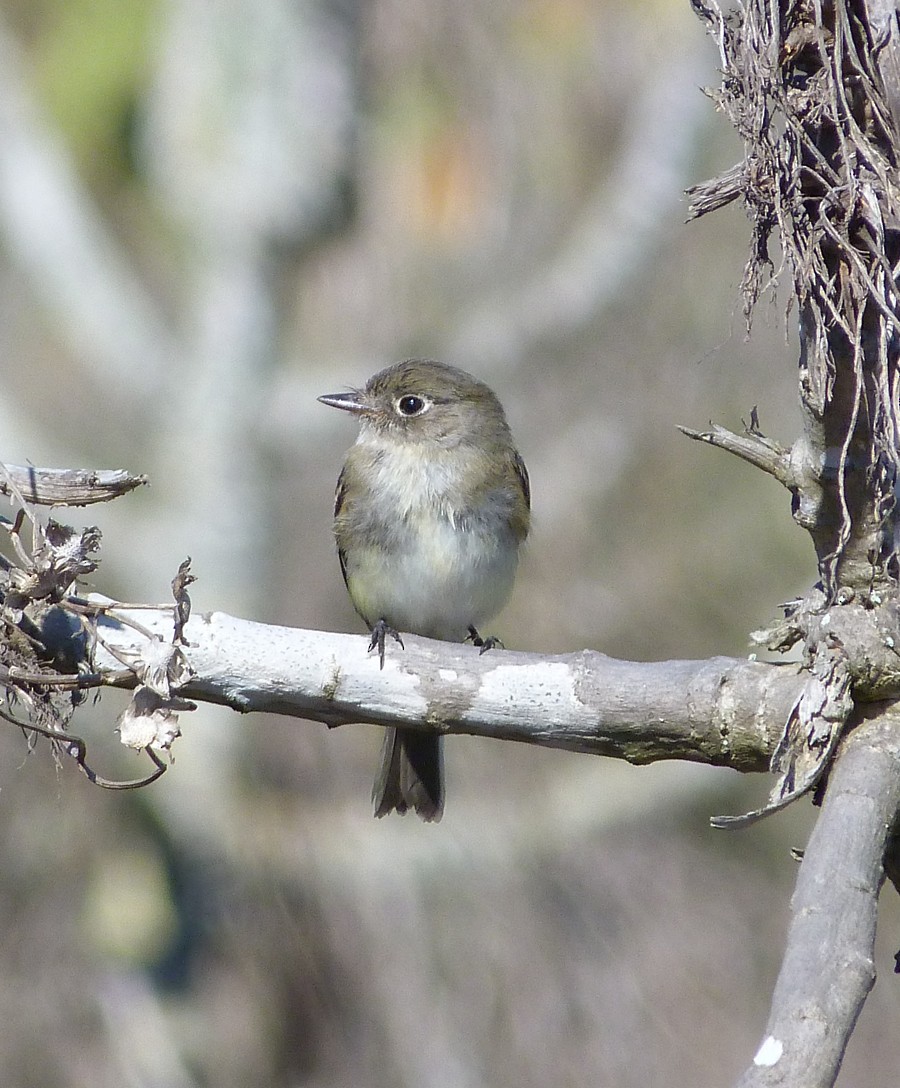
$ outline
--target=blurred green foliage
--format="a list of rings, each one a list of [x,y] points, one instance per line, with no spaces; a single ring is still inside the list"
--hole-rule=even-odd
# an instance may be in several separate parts
[[[34,89],[68,144],[80,170],[88,182],[101,189],[114,186],[132,170],[131,140],[135,105],[146,79],[153,54],[153,33],[160,10],[159,0],[54,0],[33,5],[41,10],[34,20],[34,31],[29,43],[34,69]]]

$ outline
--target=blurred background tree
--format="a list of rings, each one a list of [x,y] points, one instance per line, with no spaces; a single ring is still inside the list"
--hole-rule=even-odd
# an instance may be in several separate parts
[[[353,430],[314,399],[409,354],[441,357],[488,380],[502,399],[533,478],[535,526],[512,603],[494,627],[510,647],[558,652],[592,646],[619,657],[646,659],[746,652],[748,634],[815,577],[815,561],[778,488],[730,459],[685,441],[674,425],[739,424],[757,404],[764,431],[787,441],[797,432],[794,328],[776,291],[747,341],[738,293],[748,229],[737,208],[685,228],[683,190],[738,158],[737,141],[699,89],[715,80],[715,51],[684,2],[620,6],[601,0],[369,0],[1,0],[0,5],[0,456],[13,462],[125,468],[151,475],[152,489],[91,513],[107,535],[97,587],[125,599],[163,599],[180,560],[193,555],[195,607],[306,627],[360,629],[342,584],[330,536],[332,486]],[[787,847],[802,844],[811,819],[805,807],[740,834],[709,831],[707,814],[750,807],[765,790],[726,772],[678,765],[643,768],[471,739],[448,744],[449,804],[440,827],[371,819],[368,794],[380,738],[372,728],[326,730],[205,710],[189,717],[173,771],[140,796],[104,794],[11,731],[0,736],[0,1008],[0,1078],[9,1085],[323,1086],[719,1085],[733,1079],[758,1041],[779,959],[794,868]],[[900,997],[888,979],[869,1000],[844,1065],[847,1083],[888,1083]],[[120,708],[108,693],[78,724],[100,744]],[[889,899],[880,955],[883,972],[899,913]],[[133,769],[110,738],[105,772]]]

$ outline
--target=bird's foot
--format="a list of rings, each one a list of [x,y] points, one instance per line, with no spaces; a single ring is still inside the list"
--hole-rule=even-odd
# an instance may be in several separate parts
[[[386,638],[389,636],[399,643],[401,647],[405,649],[400,633],[389,625],[383,619],[379,619],[371,630],[371,640],[368,648],[369,652],[377,649],[381,670],[384,666]]]
[[[495,648],[503,649],[505,648],[501,640],[494,636],[490,636],[482,638],[475,627],[470,625],[468,629],[468,633],[466,641],[471,641],[474,646],[479,648],[481,654]]]

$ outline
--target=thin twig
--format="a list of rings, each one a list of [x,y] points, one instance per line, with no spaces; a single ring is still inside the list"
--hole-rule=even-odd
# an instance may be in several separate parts
[[[787,488],[791,483],[789,452],[773,441],[749,432],[739,435],[715,424],[707,431],[697,431],[679,424],[678,429],[689,438],[723,449],[773,476]]]
[[[110,790],[126,790],[143,788],[155,782],[166,771],[167,766],[150,747],[142,749],[155,765],[155,771],[142,779],[126,780],[109,779],[96,773],[86,762],[87,745],[83,738],[73,733],[37,724],[32,721],[24,722],[17,719],[0,707],[0,717],[24,731],[45,736],[72,758],[90,781],[99,787]]]

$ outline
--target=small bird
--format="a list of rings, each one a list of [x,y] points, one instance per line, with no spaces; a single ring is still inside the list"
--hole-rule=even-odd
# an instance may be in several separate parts
[[[318,397],[322,403],[356,414],[360,427],[356,443],[348,452],[335,492],[334,531],[342,573],[353,605],[371,631],[370,651],[377,649],[383,668],[386,637],[402,643],[401,631],[453,642],[471,641],[483,651],[500,643],[480,637],[477,626],[497,614],[511,594],[520,546],[527,536],[530,519],[530,489],[526,467],[516,448],[500,402],[487,385],[460,369],[435,361],[411,359],[379,371],[361,389]],[[444,803],[441,737],[412,730],[388,729],[373,793],[375,816],[412,809],[424,820],[440,820]]]

